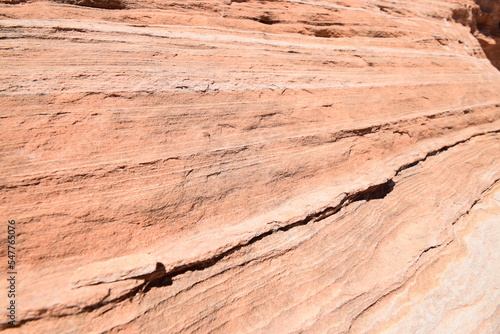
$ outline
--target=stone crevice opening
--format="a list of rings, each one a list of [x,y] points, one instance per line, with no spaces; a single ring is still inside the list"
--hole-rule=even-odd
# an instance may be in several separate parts
[[[124,2],[120,0],[58,0],[58,2],[74,5],[97,8],[106,9],[125,9],[126,7]]]

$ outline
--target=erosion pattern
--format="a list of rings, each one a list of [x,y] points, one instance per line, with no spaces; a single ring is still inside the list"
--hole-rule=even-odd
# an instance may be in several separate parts
[[[500,134],[500,73],[498,69],[498,2],[458,0],[336,0],[222,1],[69,0],[65,1],[3,1],[0,5],[1,198],[2,220],[16,219],[18,272],[16,328],[9,328],[6,312],[7,293],[1,292],[1,329],[14,333],[498,333],[500,328],[499,294]],[[2,259],[6,259],[7,238],[0,238]],[[2,276],[2,292],[8,281]]]

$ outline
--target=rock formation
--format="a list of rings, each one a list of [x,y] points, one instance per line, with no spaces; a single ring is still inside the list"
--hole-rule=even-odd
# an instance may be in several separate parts
[[[207,0],[157,1],[129,0],[86,0],[0,1],[1,183],[2,218],[17,221],[17,257],[16,326],[12,328],[4,310],[0,329],[15,333],[496,333],[500,328],[499,302],[500,126],[499,3],[492,0],[335,0],[307,1]],[[7,291],[7,236],[0,237],[3,266],[2,291]],[[0,294],[0,308],[9,305],[6,292]]]
[[[476,0],[475,3],[469,4],[454,9],[453,19],[465,25],[470,26],[472,32],[476,37],[480,43],[486,55],[495,67],[500,70],[500,2],[496,0]]]

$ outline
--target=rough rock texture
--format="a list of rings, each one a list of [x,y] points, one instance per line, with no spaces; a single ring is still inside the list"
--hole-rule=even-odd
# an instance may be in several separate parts
[[[3,1],[0,5],[0,87],[1,119],[0,182],[2,217],[18,221],[18,327],[8,331],[23,333],[376,333],[496,333],[500,330],[498,260],[500,171],[500,74],[498,67],[498,2],[449,0],[193,1]],[[0,253],[5,260],[6,239],[0,238]],[[9,327],[2,312],[1,329]],[[0,308],[9,302],[2,292]]]
[[[150,274],[156,271],[157,265],[156,259],[153,256],[137,254],[139,255],[132,255],[116,258],[106,261],[93,263],[79,268],[74,272],[71,284],[76,288],[89,285],[93,285],[101,283],[109,283]]]
[[[454,10],[453,19],[465,25],[470,26],[471,32],[476,36],[482,47],[486,55],[495,67],[500,70],[500,1],[496,0],[475,0],[475,2],[470,1],[465,5],[461,6]]]

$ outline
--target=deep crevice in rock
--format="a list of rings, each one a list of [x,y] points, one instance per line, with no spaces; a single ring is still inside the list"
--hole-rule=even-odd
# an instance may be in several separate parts
[[[378,199],[382,199],[388,195],[394,189],[395,183],[392,179],[382,184],[371,187],[365,191],[358,194],[353,197],[350,202],[363,201],[368,201]]]
[[[281,22],[282,21],[273,18],[272,15],[264,14],[258,17],[254,18],[250,18],[251,20],[256,21],[263,24],[270,25],[276,24]]]
[[[58,0],[58,2],[74,5],[80,6],[97,8],[106,9],[125,9],[126,7],[124,3],[120,0]]]

